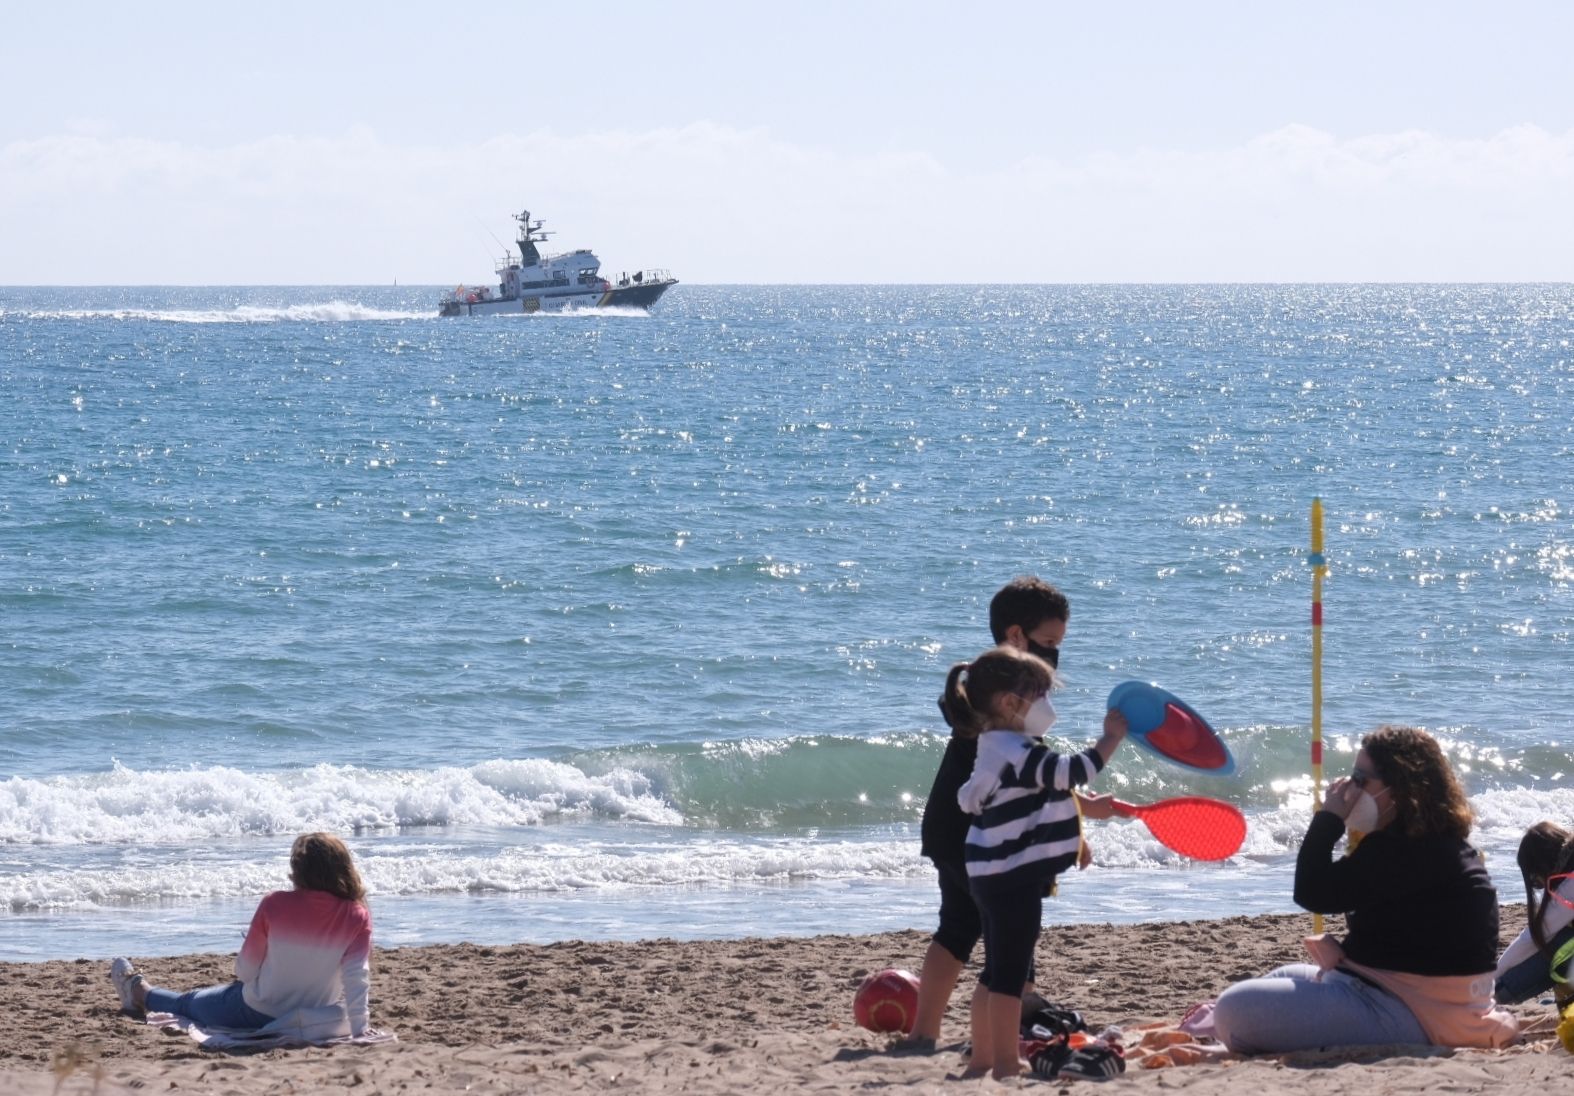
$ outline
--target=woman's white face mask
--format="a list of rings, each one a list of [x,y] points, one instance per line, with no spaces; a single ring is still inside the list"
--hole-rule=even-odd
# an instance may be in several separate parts
[[[1024,715],[1024,732],[1031,736],[1040,738],[1047,733],[1057,720],[1057,713],[1046,695],[1034,701]]]
[[[1367,834],[1382,828],[1381,810],[1374,796],[1363,791],[1354,804],[1345,821],[1347,830],[1360,834]],[[1378,794],[1386,794],[1388,789],[1384,789]]]

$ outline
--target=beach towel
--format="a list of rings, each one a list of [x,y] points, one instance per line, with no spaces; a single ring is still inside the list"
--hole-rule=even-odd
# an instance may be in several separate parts
[[[346,1011],[339,1005],[296,1009],[255,1030],[236,1030],[220,1028],[202,1028],[189,1019],[169,1013],[149,1012],[144,1019],[147,1024],[184,1032],[206,1049],[223,1050],[287,1048],[292,1047],[343,1045],[374,1045],[397,1042],[396,1034],[369,1027],[359,1035],[352,1035]]]
[[[1126,1028],[1125,1061],[1139,1069],[1155,1069],[1219,1061],[1232,1056],[1226,1047],[1209,1036],[1199,1034],[1183,1026],[1175,1026],[1159,1023]]]

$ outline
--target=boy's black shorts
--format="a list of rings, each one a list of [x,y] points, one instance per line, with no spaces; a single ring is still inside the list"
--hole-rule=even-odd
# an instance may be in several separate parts
[[[982,935],[982,924],[977,906],[970,892],[968,878],[964,863],[934,860],[939,878],[940,895],[939,926],[931,938],[960,962],[966,963]]]

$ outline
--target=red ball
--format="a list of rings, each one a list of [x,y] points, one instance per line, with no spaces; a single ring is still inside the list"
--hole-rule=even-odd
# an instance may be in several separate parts
[[[889,968],[869,974],[856,991],[854,1002],[854,1018],[858,1025],[872,1031],[883,1033],[895,1032],[910,1033],[916,1020],[919,991],[919,980],[910,970]]]

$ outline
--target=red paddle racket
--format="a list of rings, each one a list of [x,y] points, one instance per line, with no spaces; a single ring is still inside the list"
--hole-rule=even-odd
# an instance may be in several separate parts
[[[1155,838],[1169,849],[1189,858],[1207,861],[1223,860],[1234,854],[1243,844],[1247,824],[1240,811],[1228,803],[1199,796],[1187,796],[1174,798],[1143,806],[1114,799],[1111,805],[1117,815],[1141,819]]]

